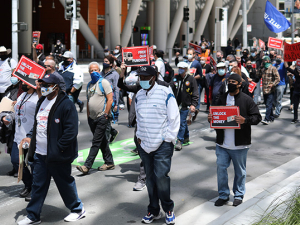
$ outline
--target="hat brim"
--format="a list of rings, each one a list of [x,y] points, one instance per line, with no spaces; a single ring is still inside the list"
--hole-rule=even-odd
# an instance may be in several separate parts
[[[148,76],[155,76],[155,74],[143,73],[145,72],[139,72],[139,73],[135,75],[137,76],[141,76],[139,75]]]

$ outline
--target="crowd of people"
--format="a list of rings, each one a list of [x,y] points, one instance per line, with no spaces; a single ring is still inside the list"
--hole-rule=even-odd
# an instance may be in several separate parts
[[[105,50],[103,68],[96,62],[91,62],[87,67],[90,77],[86,90],[86,102],[87,121],[93,136],[90,151],[83,165],[75,167],[83,174],[88,174],[100,149],[105,163],[97,169],[103,171],[115,169],[114,159],[109,146],[120,132],[112,127],[112,123],[118,123],[119,114],[125,107],[124,97],[127,97],[128,127],[135,127],[134,138],[136,148],[132,152],[141,158],[140,173],[132,190],[140,191],[147,187],[149,197],[148,214],[142,218],[142,222],[148,223],[161,218],[160,205],[165,213],[166,224],[175,224],[174,203],[171,198],[169,173],[174,150],[179,151],[190,142],[188,126],[197,119],[200,110],[202,90],[204,94],[208,123],[213,119],[209,110],[209,106],[239,106],[241,114],[233,119],[242,126],[240,130],[226,129],[216,129],[217,176],[219,197],[214,206],[223,206],[229,199],[229,192],[227,170],[232,160],[234,166],[235,176],[233,188],[234,198],[233,207],[242,203],[245,192],[247,153],[251,144],[251,125],[256,125],[261,122],[267,126],[281,115],[283,95],[289,85],[290,95],[290,110],[295,114],[292,123],[298,123],[298,109],[300,94],[300,67],[294,63],[283,62],[282,56],[274,51],[261,51],[244,49],[241,57],[231,54],[225,56],[221,50],[216,53],[216,64],[212,64],[210,46],[204,39],[201,43],[201,53],[197,53],[194,48],[189,48],[181,60],[180,53],[176,54],[175,63],[178,69],[177,75],[164,57],[164,51],[154,48],[151,66],[129,67],[122,62],[122,46],[117,45],[113,51]],[[34,87],[12,75],[13,71],[17,64],[13,59],[9,58],[10,50],[0,46],[0,101],[9,99],[14,109],[10,111],[0,111],[0,141],[6,145],[11,158],[12,170],[8,172],[9,176],[18,176],[19,164],[19,152],[22,148],[26,159],[22,174],[24,189],[18,194],[29,202],[27,208],[28,216],[17,223],[21,225],[39,224],[41,211],[52,177],[66,206],[72,212],[63,220],[75,221],[84,217],[86,213],[82,203],[78,196],[75,181],[71,174],[71,164],[78,155],[78,115],[75,105],[79,105],[79,112],[83,112],[84,104],[79,98],[83,84],[84,76],[72,54],[58,41],[50,55],[45,56],[42,52],[44,46],[33,44],[33,60],[45,68],[46,72],[43,78],[36,80]],[[262,102],[262,95],[266,109],[266,114],[263,121],[257,107]]]

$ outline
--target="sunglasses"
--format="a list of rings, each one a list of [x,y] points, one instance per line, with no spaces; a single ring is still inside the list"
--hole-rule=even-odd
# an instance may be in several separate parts
[[[50,67],[52,66],[49,65],[44,65],[45,68]]]

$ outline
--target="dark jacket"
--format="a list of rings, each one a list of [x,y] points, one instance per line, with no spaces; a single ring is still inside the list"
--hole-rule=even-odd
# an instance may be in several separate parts
[[[235,106],[239,106],[240,111],[240,115],[247,119],[246,120],[244,124],[241,124],[241,129],[235,129],[235,146],[248,145],[252,144],[251,143],[251,125],[257,125],[262,119],[258,108],[251,97],[242,92],[239,92],[238,94],[234,96],[235,98]],[[224,140],[224,129],[216,129],[217,136],[216,141],[216,143],[222,145]],[[229,92],[227,92],[219,97],[217,104],[219,106],[226,106],[226,101],[228,93]]]
[[[65,92],[60,91],[55,102],[52,107],[50,111],[48,119],[47,134],[47,163],[57,164],[64,163],[72,163],[75,158],[77,158],[78,154],[77,133],[78,135],[78,116],[77,111],[73,103],[70,101]],[[45,97],[41,97],[38,102],[36,108],[34,125],[32,131],[26,136],[31,138],[31,141],[28,155],[28,159],[31,163],[33,161],[33,157],[36,149],[36,132],[37,123],[36,116],[39,109]]]
[[[184,109],[184,111],[188,107],[192,105],[196,107],[198,104],[199,95],[197,82],[195,78],[194,77],[187,74],[183,79],[180,75],[176,75],[173,80],[173,81],[169,82],[172,89],[176,99],[178,106],[182,103],[182,109]]]
[[[295,76],[294,89],[294,91],[299,92],[300,92],[300,79],[299,72],[297,68],[297,66],[294,70],[289,67],[287,67],[287,71],[291,73]]]

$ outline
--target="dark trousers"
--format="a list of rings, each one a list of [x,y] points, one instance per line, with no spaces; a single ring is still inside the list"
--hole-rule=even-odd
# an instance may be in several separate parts
[[[139,144],[138,146],[138,150],[141,158],[143,162],[146,175],[147,179],[146,180],[146,185],[148,190],[148,194],[150,202],[148,206],[148,211],[154,215],[158,215],[160,211],[159,199],[161,202],[162,207],[165,212],[172,211],[174,207],[174,203],[170,197],[170,185],[171,181],[168,175],[170,171],[171,165],[171,159],[173,155],[174,147],[173,143],[163,142],[155,152],[148,153],[143,150]]]
[[[100,148],[103,156],[104,163],[108,165],[114,164],[113,157],[109,147],[109,138],[111,126],[110,123],[110,119],[106,119],[104,115],[101,116],[94,120],[89,117],[88,119],[88,123],[93,134],[92,146],[91,146],[89,154],[84,164],[87,168],[91,168],[98,153]]]
[[[11,162],[13,165],[15,171],[18,171],[19,167],[19,151],[18,146],[16,142],[14,142],[12,147],[11,156]],[[32,184],[32,175],[27,166],[26,167],[24,162],[23,175],[23,176],[22,180],[26,188],[31,188]],[[33,165],[31,165],[31,169],[33,172]]]
[[[65,163],[52,165],[46,163],[47,156],[35,153],[34,158],[33,164],[35,169],[33,171],[33,180],[31,196],[31,200],[28,205],[26,209],[28,213],[28,218],[34,221],[40,220],[40,215],[44,201],[46,197],[49,187],[52,176],[55,183],[66,207],[72,212],[82,212],[83,205],[81,201],[78,197],[75,181],[74,177],[71,176],[72,168],[71,163]]]
[[[293,95],[294,111],[294,119],[297,120],[298,118],[298,109],[300,96],[300,92],[294,91]]]
[[[266,113],[265,120],[268,121],[273,121],[274,119],[272,105],[273,104],[274,92],[273,92],[269,94],[264,94],[264,102],[266,106]]]

